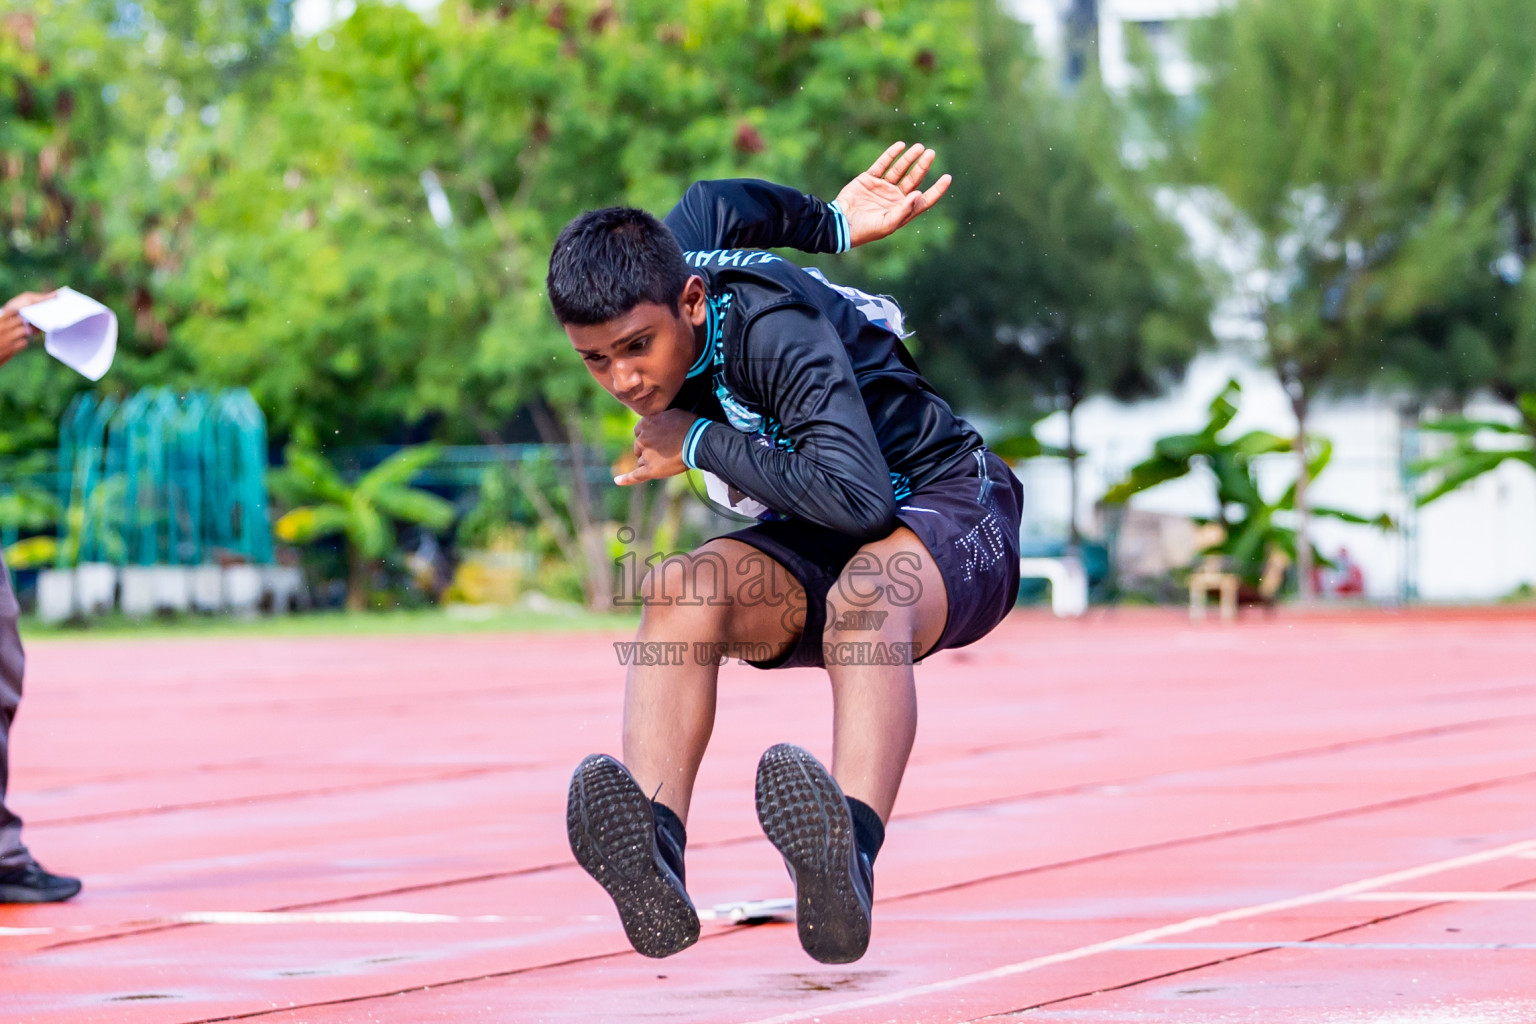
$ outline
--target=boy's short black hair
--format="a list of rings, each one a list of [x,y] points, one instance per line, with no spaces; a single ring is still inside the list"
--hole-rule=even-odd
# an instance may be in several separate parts
[[[669,229],[649,213],[635,208],[611,207],[585,213],[572,220],[561,232],[553,248],[546,287],[556,317],[562,324],[591,325],[607,322],[625,314],[644,301],[668,306],[677,314],[680,296],[690,274],[680,246]]]

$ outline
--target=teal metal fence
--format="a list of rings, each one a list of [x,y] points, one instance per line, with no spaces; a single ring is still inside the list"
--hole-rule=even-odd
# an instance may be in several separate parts
[[[273,553],[265,475],[270,466],[265,421],[259,408],[246,391],[182,394],[151,388],[122,399],[82,392],[61,418],[58,448],[0,461],[0,493],[52,491],[57,501],[57,522],[51,514],[43,531],[58,536],[56,563],[61,568],[87,561],[120,565],[195,565],[225,556],[258,564],[271,564]],[[446,446],[413,482],[454,501],[463,512],[474,506],[488,470],[532,463],[567,471],[573,454],[566,446],[536,444]],[[333,448],[325,452],[345,478],[355,479],[401,449],[398,445]],[[582,454],[594,495],[606,495],[614,488],[604,453],[593,447]],[[0,544],[8,545],[39,528],[0,520]]]
[[[272,550],[266,486],[267,442],[265,418],[248,392],[240,388],[211,395],[154,388],[142,390],[122,401],[84,392],[67,407],[60,426],[57,491],[62,514],[57,562],[60,568],[81,562],[108,562],[119,565],[196,565],[219,556],[256,564],[271,564]]]

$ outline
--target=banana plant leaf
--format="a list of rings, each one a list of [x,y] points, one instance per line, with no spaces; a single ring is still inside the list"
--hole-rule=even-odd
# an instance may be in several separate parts
[[[386,489],[406,487],[424,469],[438,458],[441,453],[441,447],[432,444],[403,449],[389,456],[386,460],[363,476],[356,488],[359,493],[373,496]]]
[[[447,529],[455,518],[453,505],[435,494],[409,486],[411,481],[440,455],[441,448],[431,444],[398,451],[350,486],[322,454],[290,445],[287,467],[274,476],[284,481],[289,493],[299,492],[312,499],[281,516],[274,525],[278,537],[290,543],[308,543],[329,536],[344,535],[353,566],[389,556],[396,544],[395,522],[413,522],[435,531]]]
[[[396,519],[423,525],[432,530],[444,530],[452,523],[454,516],[454,505],[433,493],[401,486],[390,486],[378,490],[373,496],[374,504],[382,511]]]
[[[351,490],[328,460],[318,453],[295,445],[289,445],[285,450],[286,466],[270,475],[272,486],[281,494],[305,497],[340,503],[347,502]]]
[[[28,569],[37,568],[54,563],[57,559],[59,543],[56,538],[49,536],[35,536],[18,541],[4,549],[4,560],[11,569]]]
[[[288,543],[307,543],[329,536],[345,532],[347,520],[347,509],[334,505],[320,506],[304,506],[290,510],[279,518],[274,525],[274,529],[280,539]]]
[[[1182,477],[1190,471],[1190,461],[1155,456],[1132,468],[1125,479],[1108,490],[1102,500],[1107,504],[1122,504],[1134,495],[1168,481]]]
[[[1373,517],[1365,517],[1348,511],[1322,506],[1312,506],[1309,511],[1313,517],[1324,518],[1329,518],[1353,524],[1371,526],[1384,530],[1395,530],[1397,526],[1396,522],[1390,515],[1383,513]]]
[[[1461,416],[1444,416],[1420,425],[1421,430],[1458,435],[1470,435],[1486,431],[1494,433],[1513,435],[1522,435],[1527,433],[1526,428],[1520,425],[1488,420],[1472,419]]]
[[[1440,475],[1438,481],[1431,489],[1416,498],[1416,505],[1422,507],[1458,489],[1472,480],[1495,469],[1506,461],[1513,460],[1536,466],[1536,452],[1528,450],[1483,450],[1468,445],[1460,447],[1438,458],[1415,464],[1414,468],[1423,474],[1437,471]]]
[[[1191,473],[1197,465],[1206,465],[1214,479],[1217,516],[1210,521],[1223,527],[1224,538],[1200,552],[1200,557],[1220,556],[1229,568],[1251,585],[1259,584],[1272,552],[1282,551],[1295,563],[1297,539],[1295,529],[1284,522],[1296,508],[1296,488],[1293,483],[1273,504],[1264,498],[1255,475],[1255,461],[1262,457],[1295,451],[1295,440],[1257,429],[1228,440],[1220,435],[1235,419],[1240,388],[1233,380],[1209,403],[1207,424],[1199,432],[1174,435],[1158,440],[1151,457],[1133,467],[1124,479],[1110,488],[1103,500],[1109,504],[1121,504],[1137,493]],[[1308,479],[1316,479],[1330,464],[1334,448],[1327,439],[1313,438],[1308,443]],[[1338,509],[1312,509],[1314,515],[1385,529],[1396,528],[1389,516],[1369,518]],[[1329,564],[1314,548],[1316,564]]]
[[[1416,460],[1409,466],[1410,475],[1430,481],[1431,487],[1415,498],[1415,504],[1421,507],[1439,499],[1508,461],[1518,461],[1536,467],[1536,392],[1519,394],[1514,403],[1523,418],[1517,424],[1458,415],[1445,415],[1421,425],[1422,430],[1450,435],[1451,447],[1436,455]],[[1479,437],[1492,433],[1507,439],[1519,438],[1524,444],[1515,445],[1506,440],[1491,448],[1480,445]]]

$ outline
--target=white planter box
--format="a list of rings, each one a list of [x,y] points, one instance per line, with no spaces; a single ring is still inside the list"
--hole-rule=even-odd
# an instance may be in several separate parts
[[[54,624],[66,621],[75,614],[75,572],[71,570],[48,569],[39,572],[37,583],[37,614],[43,623]]]
[[[274,566],[262,566],[264,594],[267,602],[273,612],[279,614],[287,613],[296,609],[303,603],[304,591],[303,577],[299,568],[295,566]]]
[[[191,590],[190,571],[184,566],[152,566],[152,583],[154,607],[156,611],[186,613],[191,607]]]
[[[82,563],[74,569],[75,583],[75,610],[80,614],[88,616],[108,613],[115,604],[118,581],[118,568],[108,563]]]
[[[197,565],[189,569],[191,607],[197,611],[215,613],[224,609],[224,569],[215,564]]]
[[[223,572],[223,590],[226,607],[232,612],[242,615],[254,615],[258,612],[263,590],[261,572],[257,567],[249,565],[233,565],[225,568]]]
[[[121,609],[124,614],[131,617],[147,617],[156,611],[156,576],[158,567],[150,566],[127,566],[121,570]]]

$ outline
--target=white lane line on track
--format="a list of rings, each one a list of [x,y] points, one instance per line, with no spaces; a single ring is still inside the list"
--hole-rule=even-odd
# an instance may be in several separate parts
[[[1442,951],[1519,950],[1536,950],[1536,943],[1393,943],[1379,942],[1347,943],[1320,941],[1245,941],[1241,942],[1161,942],[1141,943],[1119,947],[1123,950],[1136,951],[1159,950],[1248,950],[1281,948],[1300,949],[1413,951],[1424,950]]]
[[[1377,876],[1308,894],[1189,919],[1117,938],[945,980],[911,987],[888,993],[823,1005],[818,1007],[753,1021],[748,1024],[789,1024],[840,1012],[894,1003],[913,998],[944,992],[1086,958],[1132,945],[1147,943],[1224,923],[1321,903],[1346,899],[1358,893],[1480,863],[1536,852],[1536,838],[1489,850]]]
[[[1525,901],[1536,900],[1536,891],[1506,890],[1502,891],[1427,891],[1419,892],[1401,891],[1360,893],[1347,898],[1351,901],[1390,902],[1468,902]]]
[[[303,924],[338,925],[380,924],[498,923],[542,923],[558,919],[545,915],[501,915],[463,916],[394,911],[300,912],[220,911],[194,911],[161,918],[106,925],[75,925],[66,927],[0,928],[0,937],[72,931],[77,932],[106,928],[172,924],[215,925],[280,925]],[[606,921],[603,915],[573,915],[557,920],[576,921]]]
[[[254,925],[277,924],[391,924],[422,923],[456,923],[466,921],[499,922],[509,919],[496,916],[471,917],[398,911],[290,912],[210,911],[196,911],[173,916],[169,920],[180,923],[198,924]]]

